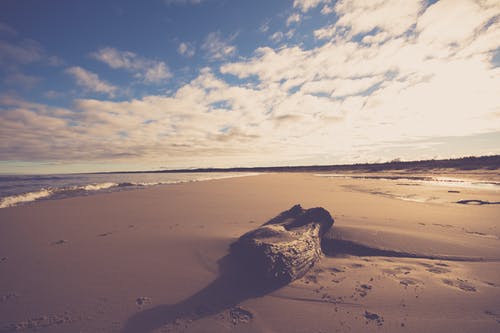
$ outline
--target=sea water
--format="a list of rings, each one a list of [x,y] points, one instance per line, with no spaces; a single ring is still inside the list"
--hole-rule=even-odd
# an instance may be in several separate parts
[[[500,191],[500,183],[494,181],[490,181],[466,179],[447,177],[421,176],[400,176],[396,175],[392,176],[368,175],[354,175],[338,173],[322,173],[314,175],[320,177],[335,178],[354,179],[377,180],[382,180],[398,182],[403,181],[417,185],[427,185],[449,187],[453,187],[469,189]]]
[[[236,172],[226,173],[106,173],[82,174],[40,175],[0,175],[0,208],[4,208],[31,202],[38,200],[57,199],[68,197],[90,195],[94,193],[110,192],[147,187],[165,184],[172,184],[237,177],[256,175],[256,173],[240,173]]]

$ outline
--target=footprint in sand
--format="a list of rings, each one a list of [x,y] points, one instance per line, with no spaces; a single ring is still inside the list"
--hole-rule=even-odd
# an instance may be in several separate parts
[[[422,283],[421,281],[416,279],[410,278],[406,278],[399,280],[399,282],[400,284],[405,286],[405,287],[417,285]]]
[[[68,242],[67,240],[61,239],[62,240],[58,240],[51,243],[51,245],[60,245],[64,244]]]
[[[228,315],[229,319],[233,325],[237,325],[243,323],[245,324],[250,322],[254,317],[253,313],[250,311],[238,306],[232,308],[228,310],[229,317]]]
[[[406,266],[396,266],[392,268],[390,268],[382,269],[382,272],[392,275],[401,275],[399,274],[405,275],[409,274],[413,269],[413,268]]]
[[[446,268],[450,266],[444,263],[440,263],[432,264],[423,262],[419,262],[418,264],[426,268],[426,271],[436,274],[442,274],[451,272],[451,270],[452,269]]]
[[[138,306],[142,306],[153,303],[152,302],[152,299],[150,297],[146,297],[142,296],[144,297],[138,297],[135,302]]]
[[[371,286],[373,285],[365,284],[361,284],[355,288],[355,290],[358,294],[360,297],[364,297],[368,295],[369,291],[371,291],[373,287]]]
[[[446,279],[442,279],[443,283],[449,286],[461,289],[462,291],[469,292],[475,292],[477,291],[475,286],[470,283],[466,280],[461,279],[457,278],[456,280]]]
[[[372,312],[365,311],[364,316],[367,319],[366,324],[370,323],[368,322],[373,322],[378,326],[382,326],[384,322],[384,318],[381,316],[375,313],[370,313]]]
[[[314,292],[318,294],[322,292],[321,291],[325,289],[325,288],[324,286],[320,286],[319,288],[314,289]]]
[[[426,271],[433,273],[439,274],[443,273],[447,273],[451,272],[450,266],[448,264],[437,262],[439,263],[434,263],[418,262],[418,264],[426,268]]]
[[[4,257],[0,258],[0,263],[3,263],[8,261],[8,257]]]
[[[254,318],[254,314],[250,311],[239,306],[234,306],[218,314],[216,318],[221,321],[228,322],[235,326],[241,324],[247,324],[251,322]]]
[[[331,282],[338,283],[339,283],[345,280],[347,278],[343,277],[342,278],[332,279]]]
[[[429,272],[436,274],[442,274],[451,272],[451,270],[443,267],[432,267],[427,269],[425,269]]]
[[[329,268],[329,271],[333,272],[331,274],[341,273],[345,272],[344,270],[334,267],[330,267],[332,268]]]
[[[445,263],[441,263],[439,262],[434,265],[438,266],[445,267],[451,267],[447,264]]]
[[[313,275],[306,275],[303,279],[306,284],[308,284],[312,282],[313,283],[317,284],[318,282],[317,276]]]
[[[434,265],[424,262],[418,262],[418,264],[424,267],[428,268],[432,268],[433,266]]]

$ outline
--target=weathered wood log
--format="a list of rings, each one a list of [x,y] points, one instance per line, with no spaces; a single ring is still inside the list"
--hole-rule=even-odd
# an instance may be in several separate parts
[[[320,257],[322,253],[321,246],[321,239],[334,223],[334,221],[329,212],[322,208],[303,209],[300,205],[295,205],[290,209],[281,213],[258,228],[243,235],[231,245],[231,256],[255,276],[270,283],[279,284],[285,284],[301,277],[309,270]]]

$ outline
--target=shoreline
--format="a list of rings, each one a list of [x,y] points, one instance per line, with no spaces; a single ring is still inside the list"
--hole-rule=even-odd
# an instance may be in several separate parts
[[[496,170],[471,170],[467,171],[454,169],[427,169],[417,171],[413,170],[404,169],[395,171],[358,171],[354,170],[339,172],[330,172],[326,171],[320,172],[272,172],[268,171],[260,172],[251,172],[229,171],[224,173],[207,171],[199,172],[184,173],[185,176],[197,175],[190,179],[184,179],[180,176],[179,180],[140,182],[122,180],[122,182],[90,182],[79,186],[49,187],[45,186],[33,191],[0,197],[0,209],[16,206],[29,204],[33,202],[49,200],[57,200],[68,197],[78,197],[106,193],[142,189],[154,186],[205,181],[230,178],[254,176],[262,174],[310,174],[320,177],[337,177],[342,178],[402,181],[436,183],[432,185],[441,185],[447,187],[493,186],[492,191],[500,184],[500,173]],[[111,174],[132,175],[136,172],[126,172],[124,173],[109,173]],[[475,199],[465,199],[462,201],[479,201]],[[204,175],[218,174],[214,177],[208,177]],[[138,174],[148,174],[148,172],[140,172]],[[157,173],[149,172],[152,176]],[[410,186],[419,184],[406,184]],[[175,171],[174,174],[182,174]],[[491,202],[483,202],[484,205]]]
[[[499,328],[500,262],[460,262],[452,260],[347,254],[323,257],[305,277],[275,291],[259,296],[250,294],[240,285],[225,287],[217,284],[219,260],[224,257],[231,242],[297,203],[307,208],[320,206],[330,211],[335,221],[333,229],[341,238],[376,248],[387,248],[399,252],[441,254],[500,257],[499,205],[462,205],[451,202],[463,197],[499,201],[499,193],[475,189],[459,189],[460,193],[450,193],[448,187],[404,186],[386,180],[330,179],[309,174],[272,174],[145,188],[140,191],[123,191],[39,202],[0,210],[0,332],[37,330],[41,332],[199,332],[208,331],[231,332],[378,331],[439,332],[446,329],[461,332],[494,332]],[[425,195],[440,198],[429,202],[404,201],[393,197],[402,193],[406,195]],[[215,298],[225,300],[221,303],[213,303]]]
[[[17,191],[18,193],[6,195],[0,192],[0,209],[26,204],[37,201],[44,200],[55,200],[68,197],[75,197],[91,195],[99,193],[110,193],[127,190],[133,190],[147,188],[153,186],[205,181],[258,175],[258,173],[251,173],[227,173],[223,174],[219,173],[210,173],[210,177],[203,174],[185,174],[167,179],[144,180],[140,181],[128,179],[94,179],[90,178],[85,182],[79,181],[80,185],[75,185],[72,177],[68,176],[60,176],[56,177],[59,182],[53,185],[44,184],[36,186],[30,184],[31,179],[38,181],[47,179],[46,175],[33,178],[29,177],[15,177],[3,179],[3,183],[7,182],[10,187],[17,187],[23,190],[24,192]],[[60,179],[68,179],[65,183],[61,183]],[[32,187],[29,191],[24,190],[27,187]],[[48,177],[48,183],[54,177]]]

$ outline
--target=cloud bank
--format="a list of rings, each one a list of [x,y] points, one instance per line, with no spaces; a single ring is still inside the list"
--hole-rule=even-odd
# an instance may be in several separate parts
[[[316,8],[327,16],[333,11],[338,18],[334,23],[316,28],[311,34],[315,45],[290,44],[276,48],[262,45],[250,57],[236,59],[235,35],[225,39],[218,32],[208,34],[201,48],[216,65],[201,69],[196,77],[168,94],[144,96],[125,101],[77,99],[72,108],[57,108],[5,97],[0,100],[2,122],[0,160],[38,160],[118,161],[147,162],[154,166],[216,166],[359,162],[415,156],[433,158],[425,155],[441,138],[464,137],[500,132],[500,68],[492,62],[500,46],[500,5],[495,1],[442,0],[431,5],[419,0],[397,1],[351,1],[295,0],[293,5],[302,15]],[[171,77],[168,67],[162,62],[149,60],[131,52],[104,47],[91,56],[114,68],[129,71],[145,82],[160,82]],[[85,69],[75,66],[66,70],[81,87],[110,96],[118,89]],[[181,43],[178,52],[189,57],[189,44]],[[284,35],[271,37],[277,33],[263,29],[274,41],[282,40]]]

